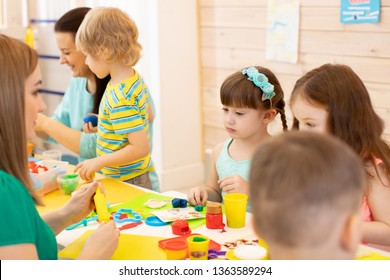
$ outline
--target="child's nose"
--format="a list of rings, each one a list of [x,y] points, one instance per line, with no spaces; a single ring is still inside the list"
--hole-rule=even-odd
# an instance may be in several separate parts
[[[226,122],[231,123],[235,122],[234,121],[234,115],[230,113],[228,113],[226,117]]]

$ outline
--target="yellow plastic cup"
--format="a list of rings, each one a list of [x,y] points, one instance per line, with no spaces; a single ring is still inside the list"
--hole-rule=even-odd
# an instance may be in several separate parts
[[[186,259],[187,251],[187,242],[182,240],[171,240],[166,242],[165,246],[165,250],[167,258],[167,260],[184,260]]]
[[[240,228],[245,226],[246,210],[247,203],[248,197],[247,195],[238,193],[232,193],[230,194],[226,194],[223,198],[225,206],[226,218],[227,222],[227,226],[231,228]]]
[[[191,236],[187,238],[188,247],[190,260],[207,260],[208,258],[208,253],[210,240],[208,237],[199,235],[194,235],[196,236]]]

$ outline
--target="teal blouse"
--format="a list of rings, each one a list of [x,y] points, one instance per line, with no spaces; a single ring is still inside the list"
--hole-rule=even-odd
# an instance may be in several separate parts
[[[235,140],[230,138],[225,141],[225,142],[223,147],[217,159],[216,166],[218,177],[220,179],[224,178],[230,175],[237,175],[241,176],[244,180],[249,181],[249,174],[251,163],[251,159],[239,161],[237,161],[230,157],[229,152],[229,147],[231,143]],[[247,211],[251,213],[251,207],[249,201],[247,204]],[[227,193],[222,192],[222,198]]]

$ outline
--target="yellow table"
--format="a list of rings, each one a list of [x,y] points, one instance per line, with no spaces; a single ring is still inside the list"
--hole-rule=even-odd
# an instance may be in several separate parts
[[[102,183],[106,191],[106,200],[111,204],[113,204],[126,201],[146,193],[147,191],[146,189],[145,192],[142,188],[134,186],[112,178],[107,178],[100,174],[96,174],[96,180]],[[46,206],[38,206],[37,208],[39,213],[44,213],[48,211],[56,209],[64,205],[72,196],[63,194],[61,190],[57,189],[43,196],[43,202]],[[67,173],[73,173],[74,165],[69,165]],[[85,183],[85,181],[80,180],[79,186]]]

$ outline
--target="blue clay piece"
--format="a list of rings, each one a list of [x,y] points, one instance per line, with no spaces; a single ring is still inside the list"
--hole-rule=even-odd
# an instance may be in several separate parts
[[[203,206],[199,205],[195,205],[197,206],[194,206],[195,211],[199,212],[203,211]]]
[[[83,121],[85,122],[83,123],[87,123],[91,122],[93,127],[96,127],[98,122],[98,117],[95,115],[90,115],[86,117],[85,117]]]
[[[185,208],[187,205],[187,200],[185,199],[175,198],[170,202],[172,203],[172,207],[175,208]]]

